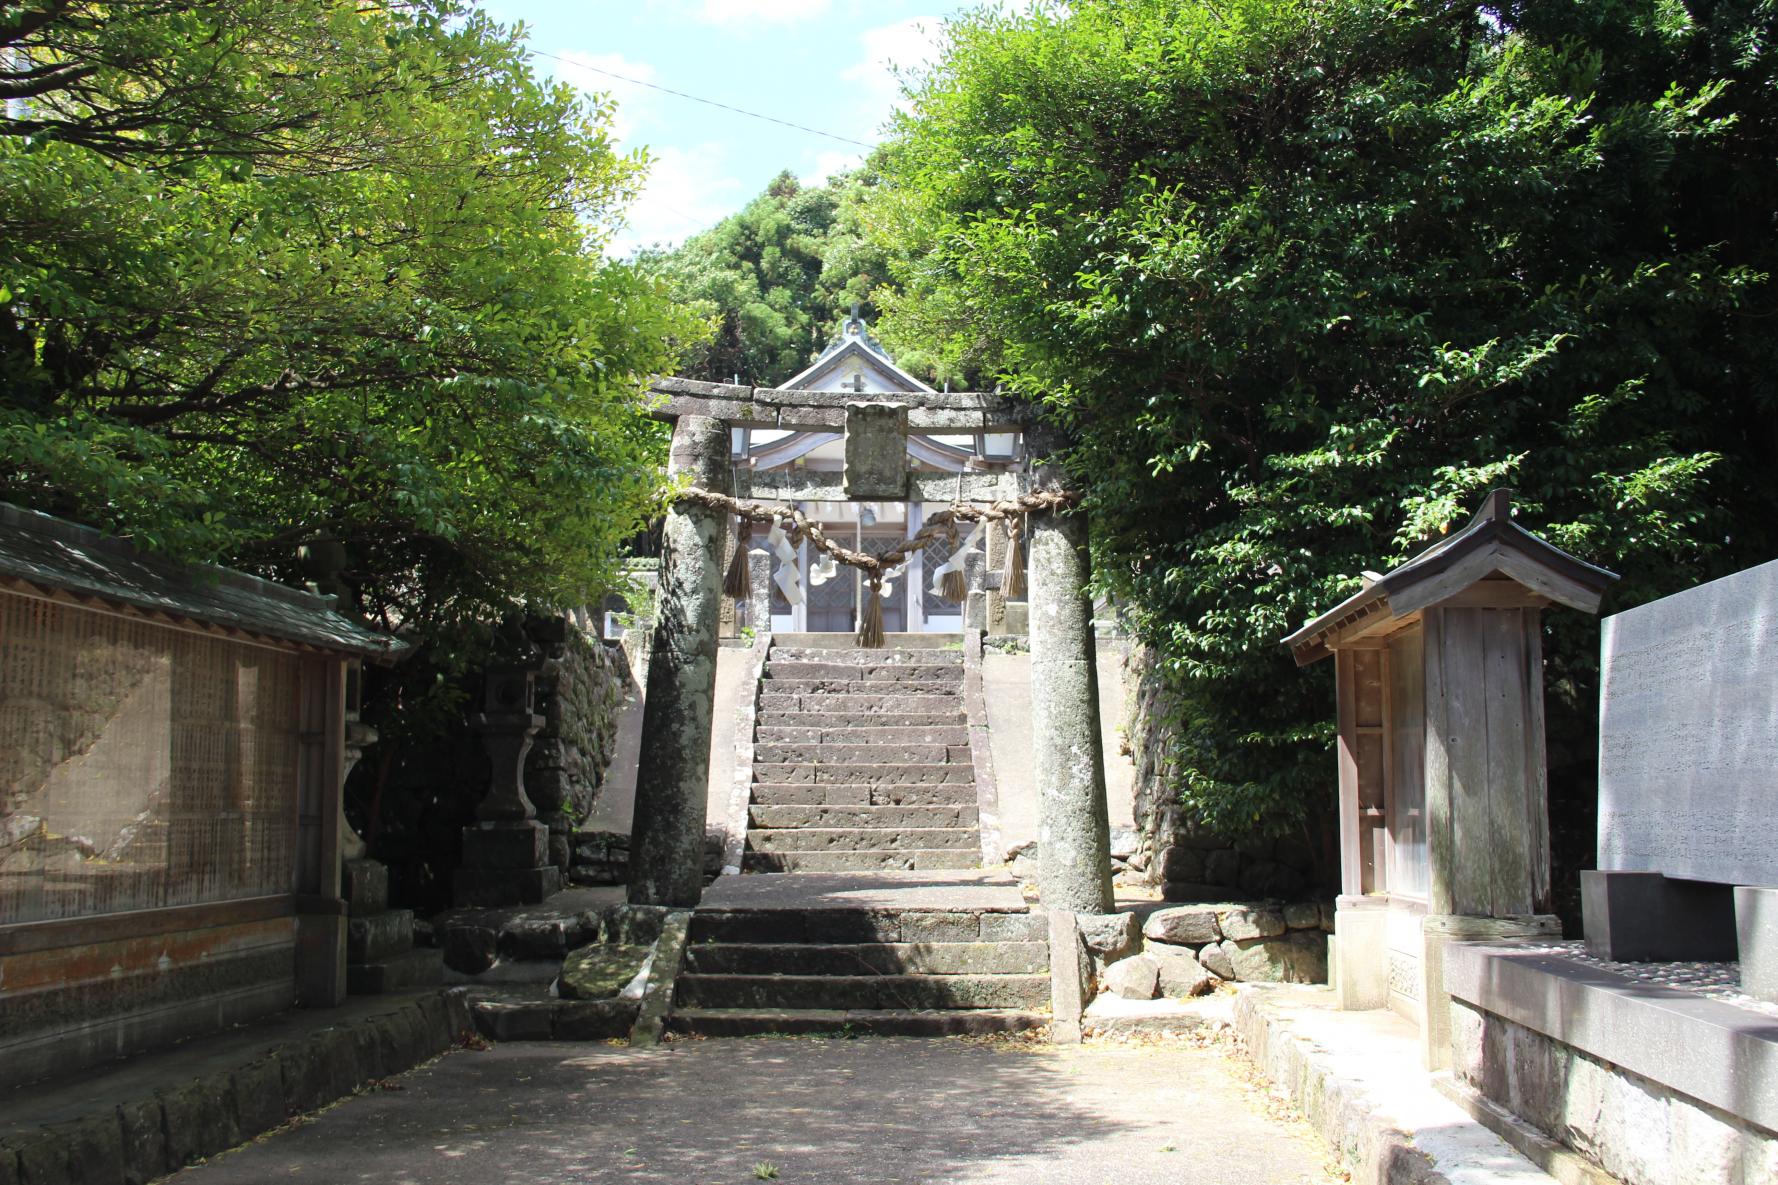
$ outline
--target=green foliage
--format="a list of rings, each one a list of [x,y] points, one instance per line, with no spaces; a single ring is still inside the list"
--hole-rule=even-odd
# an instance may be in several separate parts
[[[870,219],[905,289],[883,297],[889,333],[934,335],[948,376],[998,372],[1072,433],[1071,466],[1090,496],[1099,578],[1159,650],[1182,709],[1178,761],[1184,798],[1220,827],[1285,829],[1331,803],[1331,680],[1325,668],[1296,672],[1278,639],[1472,512],[1490,486],[1514,485],[1523,523],[1577,554],[1622,573],[1620,607],[1771,556],[1778,550],[1773,211],[1778,208],[1778,95],[1772,50],[1778,7],[1734,0],[1550,0],[1493,6],[1396,0],[1081,0],[1016,16],[988,11],[951,24],[948,54],[923,82],[881,162],[884,179]],[[1552,760],[1587,762],[1597,629],[1557,611],[1550,648]]]
[[[602,260],[608,226],[636,190],[646,161],[613,150],[609,103],[539,82],[525,65],[522,35],[453,0],[363,6],[338,0],[31,0],[0,8],[0,91],[24,98],[0,122],[0,498],[95,523],[177,556],[220,559],[292,580],[299,543],[329,536],[345,545],[347,572],[373,618],[449,648],[514,603],[582,604],[615,582],[618,547],[653,513],[662,435],[640,415],[646,380],[703,330],[641,268]]]
[[[868,317],[874,315],[872,297],[885,272],[883,253],[871,245],[861,220],[864,204],[876,180],[868,168],[817,187],[803,187],[789,171],[778,175],[761,195],[711,229],[693,237],[671,253],[645,255],[643,263],[658,270],[678,297],[709,313],[716,327],[711,339],[688,357],[681,373],[692,379],[770,386],[783,381],[806,368],[831,339],[855,302]]]

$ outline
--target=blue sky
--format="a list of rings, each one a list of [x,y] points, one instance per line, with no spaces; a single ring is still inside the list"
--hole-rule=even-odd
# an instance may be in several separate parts
[[[875,142],[899,95],[893,68],[917,68],[931,58],[943,15],[970,5],[954,0],[637,0],[626,3],[561,0],[484,0],[484,8],[501,23],[525,22],[530,38],[537,68],[581,88],[610,92],[619,102],[616,129],[624,147],[646,146],[655,159],[649,185],[613,246],[614,255],[654,242],[675,243],[740,208],[784,168],[813,183],[857,163],[865,149],[614,80],[595,70],[605,70],[868,143]]]

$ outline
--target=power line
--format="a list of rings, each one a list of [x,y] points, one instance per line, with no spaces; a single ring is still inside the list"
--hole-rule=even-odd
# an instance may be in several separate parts
[[[643,87],[738,114],[866,149],[875,148],[873,144],[777,118],[646,81],[622,75],[587,63],[538,50],[528,50],[529,54],[550,59],[630,84]]]

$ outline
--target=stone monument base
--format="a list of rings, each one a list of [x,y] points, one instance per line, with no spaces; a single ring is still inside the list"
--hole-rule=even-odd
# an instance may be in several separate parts
[[[1733,961],[1737,956],[1734,890],[1728,885],[1671,878],[1657,872],[1583,871],[1581,877],[1583,924],[1589,953],[1616,962],[1665,961]]]
[[[497,906],[539,903],[562,889],[561,870],[549,860],[548,828],[534,819],[521,822],[484,822],[463,829],[463,866],[456,870],[453,880],[453,901],[456,906]]]
[[[1765,1001],[1778,1002],[1778,887],[1759,887],[1743,886],[1733,889],[1742,989],[1746,994]]]
[[[388,869],[376,860],[347,859],[342,866],[342,884],[348,912],[346,940],[347,960],[346,973],[348,993],[356,995],[381,994],[409,988],[441,984],[444,965],[439,950],[414,947],[412,911],[388,909]]]

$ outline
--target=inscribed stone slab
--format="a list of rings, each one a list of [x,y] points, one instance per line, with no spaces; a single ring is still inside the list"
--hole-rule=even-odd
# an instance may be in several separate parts
[[[1603,623],[1600,740],[1598,857],[1601,870],[1659,872],[1674,877],[1732,884],[1778,885],[1778,743],[1778,560],[1606,618]]]

